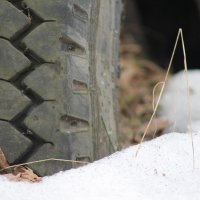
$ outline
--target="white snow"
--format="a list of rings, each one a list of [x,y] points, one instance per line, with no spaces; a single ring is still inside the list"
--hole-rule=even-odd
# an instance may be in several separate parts
[[[50,177],[45,177],[42,182],[33,184],[22,182],[9,182],[5,177],[0,177],[0,199],[3,200],[86,200],[171,200],[200,200],[200,134],[194,134],[195,156],[195,169],[193,169],[191,139],[189,134],[170,133],[148,142],[143,143],[137,157],[135,155],[138,146],[134,146],[88,165],[80,168],[58,173]]]
[[[161,105],[161,110],[160,115],[165,119],[171,122],[171,127],[166,131],[169,132],[187,132],[189,120],[188,107],[189,109],[187,94],[187,83],[186,74],[182,71],[175,75],[168,81],[166,89],[160,103]],[[188,70],[188,82],[189,84],[190,98],[191,116],[192,122],[200,121],[200,70]]]

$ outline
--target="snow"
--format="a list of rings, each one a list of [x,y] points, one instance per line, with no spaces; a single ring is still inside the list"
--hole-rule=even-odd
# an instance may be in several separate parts
[[[43,178],[42,182],[38,183],[16,182],[10,182],[4,177],[0,177],[0,200],[7,200],[81,200],[79,199],[88,200],[155,200],[195,200],[200,199],[200,134],[194,133],[195,159],[195,169],[193,169],[191,139],[189,134],[171,133],[162,136],[151,141],[143,143],[137,157],[134,156],[139,146],[133,146],[110,156],[80,168],[58,173],[52,176]],[[196,131],[200,130],[197,126]]]
[[[161,107],[160,115],[165,119],[171,122],[171,127],[165,132],[187,132],[188,128],[189,118],[188,110],[189,106],[188,107],[187,88],[187,82],[186,75],[183,70],[175,75],[168,81],[167,86],[160,103]],[[200,121],[200,70],[188,70],[188,78],[190,97],[191,116],[192,122]]]

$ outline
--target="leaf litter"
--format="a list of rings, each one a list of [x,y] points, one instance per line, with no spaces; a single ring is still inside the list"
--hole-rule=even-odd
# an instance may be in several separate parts
[[[137,55],[138,53],[137,49],[134,49],[138,46],[133,43],[126,44],[122,41],[120,48],[120,63],[122,68],[119,82],[120,88],[120,99],[119,103],[120,107],[120,142],[122,147],[126,147],[132,144],[136,144],[140,142],[142,137],[143,132],[153,112],[153,108],[152,103],[153,99],[157,100],[159,92],[159,87],[155,90],[155,94],[152,93],[153,89],[155,85],[163,80],[165,76],[166,71],[159,66],[147,59],[144,59]],[[151,125],[145,138],[145,140],[149,140],[161,135],[168,126],[168,122],[164,120],[157,116],[155,116],[155,119]]]
[[[23,166],[19,166],[12,168],[8,168],[9,166],[8,162],[1,148],[0,149],[0,166],[1,174],[9,179],[9,180],[14,181],[26,181],[34,183],[35,182],[39,182],[41,181],[41,177],[37,176],[30,168]]]

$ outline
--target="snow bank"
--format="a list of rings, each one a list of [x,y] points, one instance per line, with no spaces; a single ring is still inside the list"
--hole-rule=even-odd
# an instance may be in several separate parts
[[[193,171],[191,142],[189,134],[170,133],[162,136],[152,141],[143,143],[137,158],[134,157],[138,146],[134,146],[88,165],[80,168],[58,173],[50,177],[44,178],[42,182],[33,184],[22,182],[9,182],[5,177],[0,177],[0,199],[4,200],[82,200],[154,200],[195,200],[200,199],[200,134],[194,134],[195,154],[195,169]]]
[[[161,105],[161,110],[160,115],[165,119],[169,121],[173,125],[166,131],[169,132],[175,131],[180,132],[187,132],[188,123],[189,121],[188,108],[187,87],[186,74],[182,71],[175,75],[170,79],[164,92],[163,98],[162,98],[160,103]],[[200,120],[200,70],[188,70],[188,78],[190,95],[191,117],[193,122],[198,121]]]

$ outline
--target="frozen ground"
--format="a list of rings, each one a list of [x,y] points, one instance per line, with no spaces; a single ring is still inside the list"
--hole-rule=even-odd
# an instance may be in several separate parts
[[[154,140],[143,143],[137,158],[134,157],[138,146],[134,146],[103,159],[78,169],[73,169],[65,172],[61,172],[53,176],[44,178],[42,182],[33,184],[22,182],[9,182],[6,178],[0,177],[0,199],[3,200],[87,200],[172,200],[200,200],[200,134],[194,134],[195,154],[195,168],[193,171],[192,157],[191,140],[189,134],[170,133],[162,136]],[[198,131],[198,126],[195,130]]]
[[[171,127],[166,131],[169,132],[174,132],[172,131],[181,132],[186,132],[188,127],[189,117],[188,112],[189,104],[188,106],[187,89],[187,83],[186,74],[182,71],[172,77],[167,84],[166,91],[165,89],[163,97],[160,102],[161,106],[161,110],[160,115],[164,118],[171,122]],[[196,123],[196,121],[200,121],[200,70],[188,70],[188,76],[189,88],[190,98],[191,116],[192,122]]]

